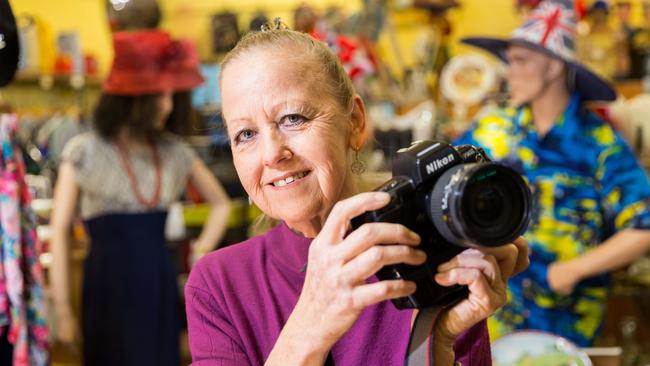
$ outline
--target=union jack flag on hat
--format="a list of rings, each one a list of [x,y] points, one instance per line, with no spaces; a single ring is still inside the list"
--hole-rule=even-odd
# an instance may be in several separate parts
[[[543,1],[530,15],[528,19],[521,27],[516,29],[512,34],[512,40],[521,40],[536,44],[547,49],[552,53],[568,61],[575,59],[575,46],[576,18],[574,10],[573,2],[569,0],[557,0],[555,1]]]

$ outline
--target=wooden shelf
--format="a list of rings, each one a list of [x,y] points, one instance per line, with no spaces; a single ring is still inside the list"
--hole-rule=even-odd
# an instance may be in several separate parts
[[[38,85],[41,89],[48,90],[57,87],[64,87],[81,90],[85,87],[99,88],[102,84],[102,80],[96,76],[70,75],[52,75],[33,73],[23,73],[19,72],[12,84],[21,85]]]

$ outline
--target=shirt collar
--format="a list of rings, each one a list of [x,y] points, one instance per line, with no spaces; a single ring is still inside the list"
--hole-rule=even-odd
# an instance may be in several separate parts
[[[568,104],[564,111],[557,119],[553,127],[545,137],[551,134],[560,136],[561,137],[568,137],[574,134],[578,126],[581,101],[579,94],[575,93],[571,95],[571,96]],[[520,128],[529,132],[535,132],[534,124],[532,122],[532,114],[530,106],[527,104],[519,108],[515,116],[515,124]]]

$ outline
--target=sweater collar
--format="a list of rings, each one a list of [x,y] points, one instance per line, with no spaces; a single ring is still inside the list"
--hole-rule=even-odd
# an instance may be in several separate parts
[[[271,250],[276,261],[296,274],[301,274],[304,278],[304,273],[306,269],[307,260],[308,260],[309,247],[313,239],[305,237],[291,230],[285,222],[281,222],[279,225],[272,229],[273,232],[271,236],[279,239],[279,243],[270,243],[275,247]]]

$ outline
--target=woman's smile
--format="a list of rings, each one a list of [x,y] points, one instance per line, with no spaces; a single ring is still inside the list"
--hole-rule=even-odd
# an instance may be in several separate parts
[[[289,173],[275,179],[274,179],[267,185],[273,188],[287,188],[294,187],[302,182],[304,178],[308,176],[311,171],[307,170],[306,171],[302,171],[295,173]]]

